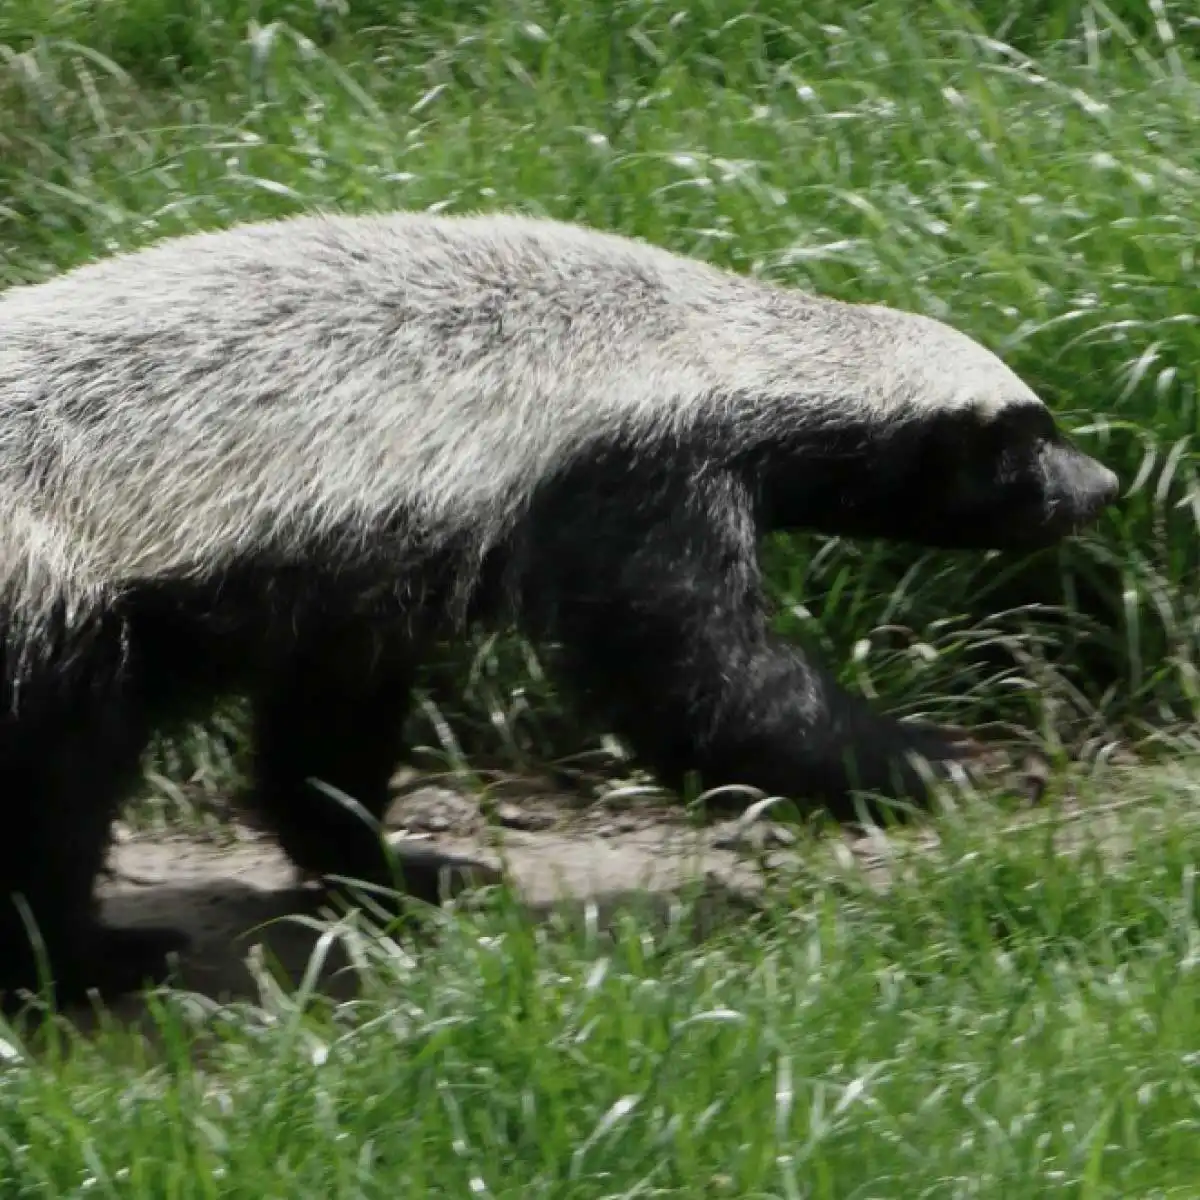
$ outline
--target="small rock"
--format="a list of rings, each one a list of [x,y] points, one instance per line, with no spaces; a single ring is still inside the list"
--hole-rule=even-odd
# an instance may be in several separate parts
[[[715,848],[730,850],[756,849],[761,848],[762,832],[756,825],[744,826],[739,821],[731,821],[723,824],[714,834],[712,843]]]
[[[1039,806],[1044,799],[1050,776],[1050,764],[1039,756],[1030,754],[1025,760],[1021,774],[1021,780],[1026,804],[1031,807]]]
[[[740,819],[726,823],[714,837],[713,844],[717,849],[742,850],[758,853],[773,845],[788,847],[796,845],[797,835],[791,830],[775,822],[760,820],[745,824]]]
[[[515,804],[506,802],[498,805],[495,810],[497,822],[505,827],[527,831],[547,830],[555,824],[554,815],[538,809],[527,809]]]
[[[416,832],[443,833],[453,829],[470,829],[478,823],[478,808],[474,800],[448,788],[430,786],[417,789],[399,797],[392,803],[385,818],[385,826],[390,829],[404,828]]]
[[[796,845],[798,839],[796,833],[792,829],[780,824],[773,824],[771,828],[771,837],[773,842],[777,845],[790,847]]]

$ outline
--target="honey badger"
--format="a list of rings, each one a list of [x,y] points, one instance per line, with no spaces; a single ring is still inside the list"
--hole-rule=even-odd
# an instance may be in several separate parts
[[[36,985],[25,916],[33,915],[62,998],[90,986],[117,992],[156,975],[184,938],[171,929],[116,929],[100,923],[93,894],[117,814],[152,732],[201,713],[223,692],[249,696],[256,767],[250,802],[296,865],[314,873],[379,878],[385,861],[371,828],[310,783],[319,778],[382,815],[416,667],[432,642],[473,622],[509,622],[556,646],[561,684],[669,787],[696,771],[706,787],[737,782],[849,812],[854,787],[925,799],[920,758],[941,769],[969,752],[952,733],[883,716],[770,630],[755,546],[763,532],[795,528],[947,548],[1048,546],[1095,518],[1116,496],[1115,474],[1068,444],[1043,402],[993,354],[943,322],[885,307],[840,303],[741,276],[626,238],[518,215],[305,216],[171,239],[0,294],[0,783],[8,813],[0,851],[0,988]]]

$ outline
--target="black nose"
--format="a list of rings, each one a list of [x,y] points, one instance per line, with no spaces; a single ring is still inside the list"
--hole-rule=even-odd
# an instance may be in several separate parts
[[[1060,504],[1090,512],[1097,512],[1111,504],[1118,496],[1120,483],[1117,475],[1095,459],[1068,445],[1058,445],[1044,460],[1048,490],[1051,496],[1056,496]]]

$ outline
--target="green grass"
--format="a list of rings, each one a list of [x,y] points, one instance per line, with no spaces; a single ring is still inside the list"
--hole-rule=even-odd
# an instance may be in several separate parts
[[[638,235],[683,252],[848,299],[880,301],[941,316],[998,350],[1124,479],[1128,496],[1091,534],[1033,561],[907,552],[817,539],[783,539],[766,548],[783,629],[807,636],[880,704],[960,722],[1001,720],[1023,737],[1101,757],[1117,742],[1172,760],[1200,716],[1200,313],[1195,300],[1200,231],[1200,21],[1185,0],[940,3],[704,0],[305,3],[300,0],[0,0],[0,287],[171,233],[316,207],[511,207]],[[884,897],[815,872],[761,924],[692,948],[633,923],[615,946],[528,926],[504,909],[454,919],[416,963],[368,938],[367,1000],[300,1016],[281,999],[227,1013],[197,1066],[193,1031],[170,1003],[165,1057],[139,1063],[137,1045],[118,1031],[54,1064],[13,1054],[0,1078],[0,1196],[310,1196],[1193,1196],[1197,1190],[1196,828],[1192,779],[1111,784],[1127,834],[1120,854],[1056,859],[1038,834],[1001,835],[997,817],[946,824],[944,848]],[[595,744],[572,724],[526,647],[505,640],[470,645],[430,668],[431,703],[413,730],[454,768],[488,759],[527,770]],[[239,754],[237,722],[156,755],[160,819],[228,787]]]
[[[444,916],[436,943],[417,959],[346,924],[338,933],[362,954],[368,990],[356,1005],[334,1006],[269,990],[262,1004],[202,1013],[180,996],[162,1001],[162,1049],[152,1055],[118,1032],[33,1062],[12,1036],[0,1085],[0,1182],[4,1195],[170,1197],[334,1196],[651,1197],[1194,1196],[1200,1163],[1197,1141],[1200,920],[1193,867],[1200,849],[1196,774],[1145,786],[1121,852],[1081,824],[1070,858],[1050,853],[1047,827],[1014,834],[975,818],[947,822],[941,854],[918,856],[884,896],[844,874],[810,871],[791,879],[756,924],[740,923],[694,945],[686,913],[671,927],[628,919],[610,939],[578,927],[534,928],[499,897],[480,914]]]

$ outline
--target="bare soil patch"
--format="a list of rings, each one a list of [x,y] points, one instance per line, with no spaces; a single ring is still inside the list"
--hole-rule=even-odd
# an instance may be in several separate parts
[[[603,929],[623,910],[635,910],[642,919],[666,920],[685,888],[695,901],[699,934],[758,904],[769,868],[804,862],[806,870],[846,871],[872,886],[884,887],[912,856],[936,852],[940,840],[931,825],[912,827],[900,836],[875,831],[829,831],[815,842],[801,831],[765,819],[697,825],[678,808],[651,803],[586,805],[552,794],[498,802],[486,816],[476,798],[444,787],[418,786],[397,798],[387,821],[401,863],[430,859],[446,868],[453,889],[507,880],[534,919],[585,913]],[[262,998],[251,958],[270,963],[283,982],[301,980],[319,935],[290,916],[331,912],[324,890],[304,882],[267,837],[235,824],[221,840],[211,835],[127,837],[116,844],[101,895],[107,919],[119,923],[174,923],[189,931],[194,945],[180,966],[178,986],[221,1003]],[[1068,797],[1053,814],[1034,808],[994,827],[998,837],[1019,826],[1054,822],[1057,847],[1070,853],[1083,835],[1101,833],[1115,853],[1128,844],[1132,812],[1145,810],[1146,787],[1130,792],[1118,787],[1108,794],[1130,797],[1104,803]],[[335,947],[322,971],[321,991],[340,999],[354,993],[354,980]],[[1197,775],[1171,781],[1173,795],[1195,802]],[[135,1020],[145,1011],[142,999],[130,998],[115,1009],[116,1017]]]
[[[402,865],[419,860],[445,868],[452,894],[466,887],[507,882],[534,919],[585,912],[604,929],[625,909],[666,920],[682,889],[692,886],[701,928],[721,921],[729,909],[753,904],[763,888],[761,873],[746,857],[747,839],[769,849],[774,827],[761,821],[744,837],[734,822],[697,828],[680,812],[648,805],[617,814],[548,797],[503,803],[488,821],[474,798],[444,788],[419,788],[398,799],[388,817],[389,835]],[[220,834],[127,836],[117,841],[100,892],[106,920],[121,924],[175,924],[189,932],[193,946],[179,965],[178,987],[222,1003],[261,998],[251,958],[268,962],[281,981],[299,981],[308,965],[319,934],[292,916],[331,912],[326,891],[302,879],[267,836],[235,824]],[[339,998],[353,994],[355,983],[336,947],[322,971],[321,991]],[[123,1020],[135,1020],[145,1010],[142,1000],[131,997],[109,1010]],[[780,830],[777,853],[788,853],[795,838]],[[70,1014],[88,1026],[91,1013]]]

